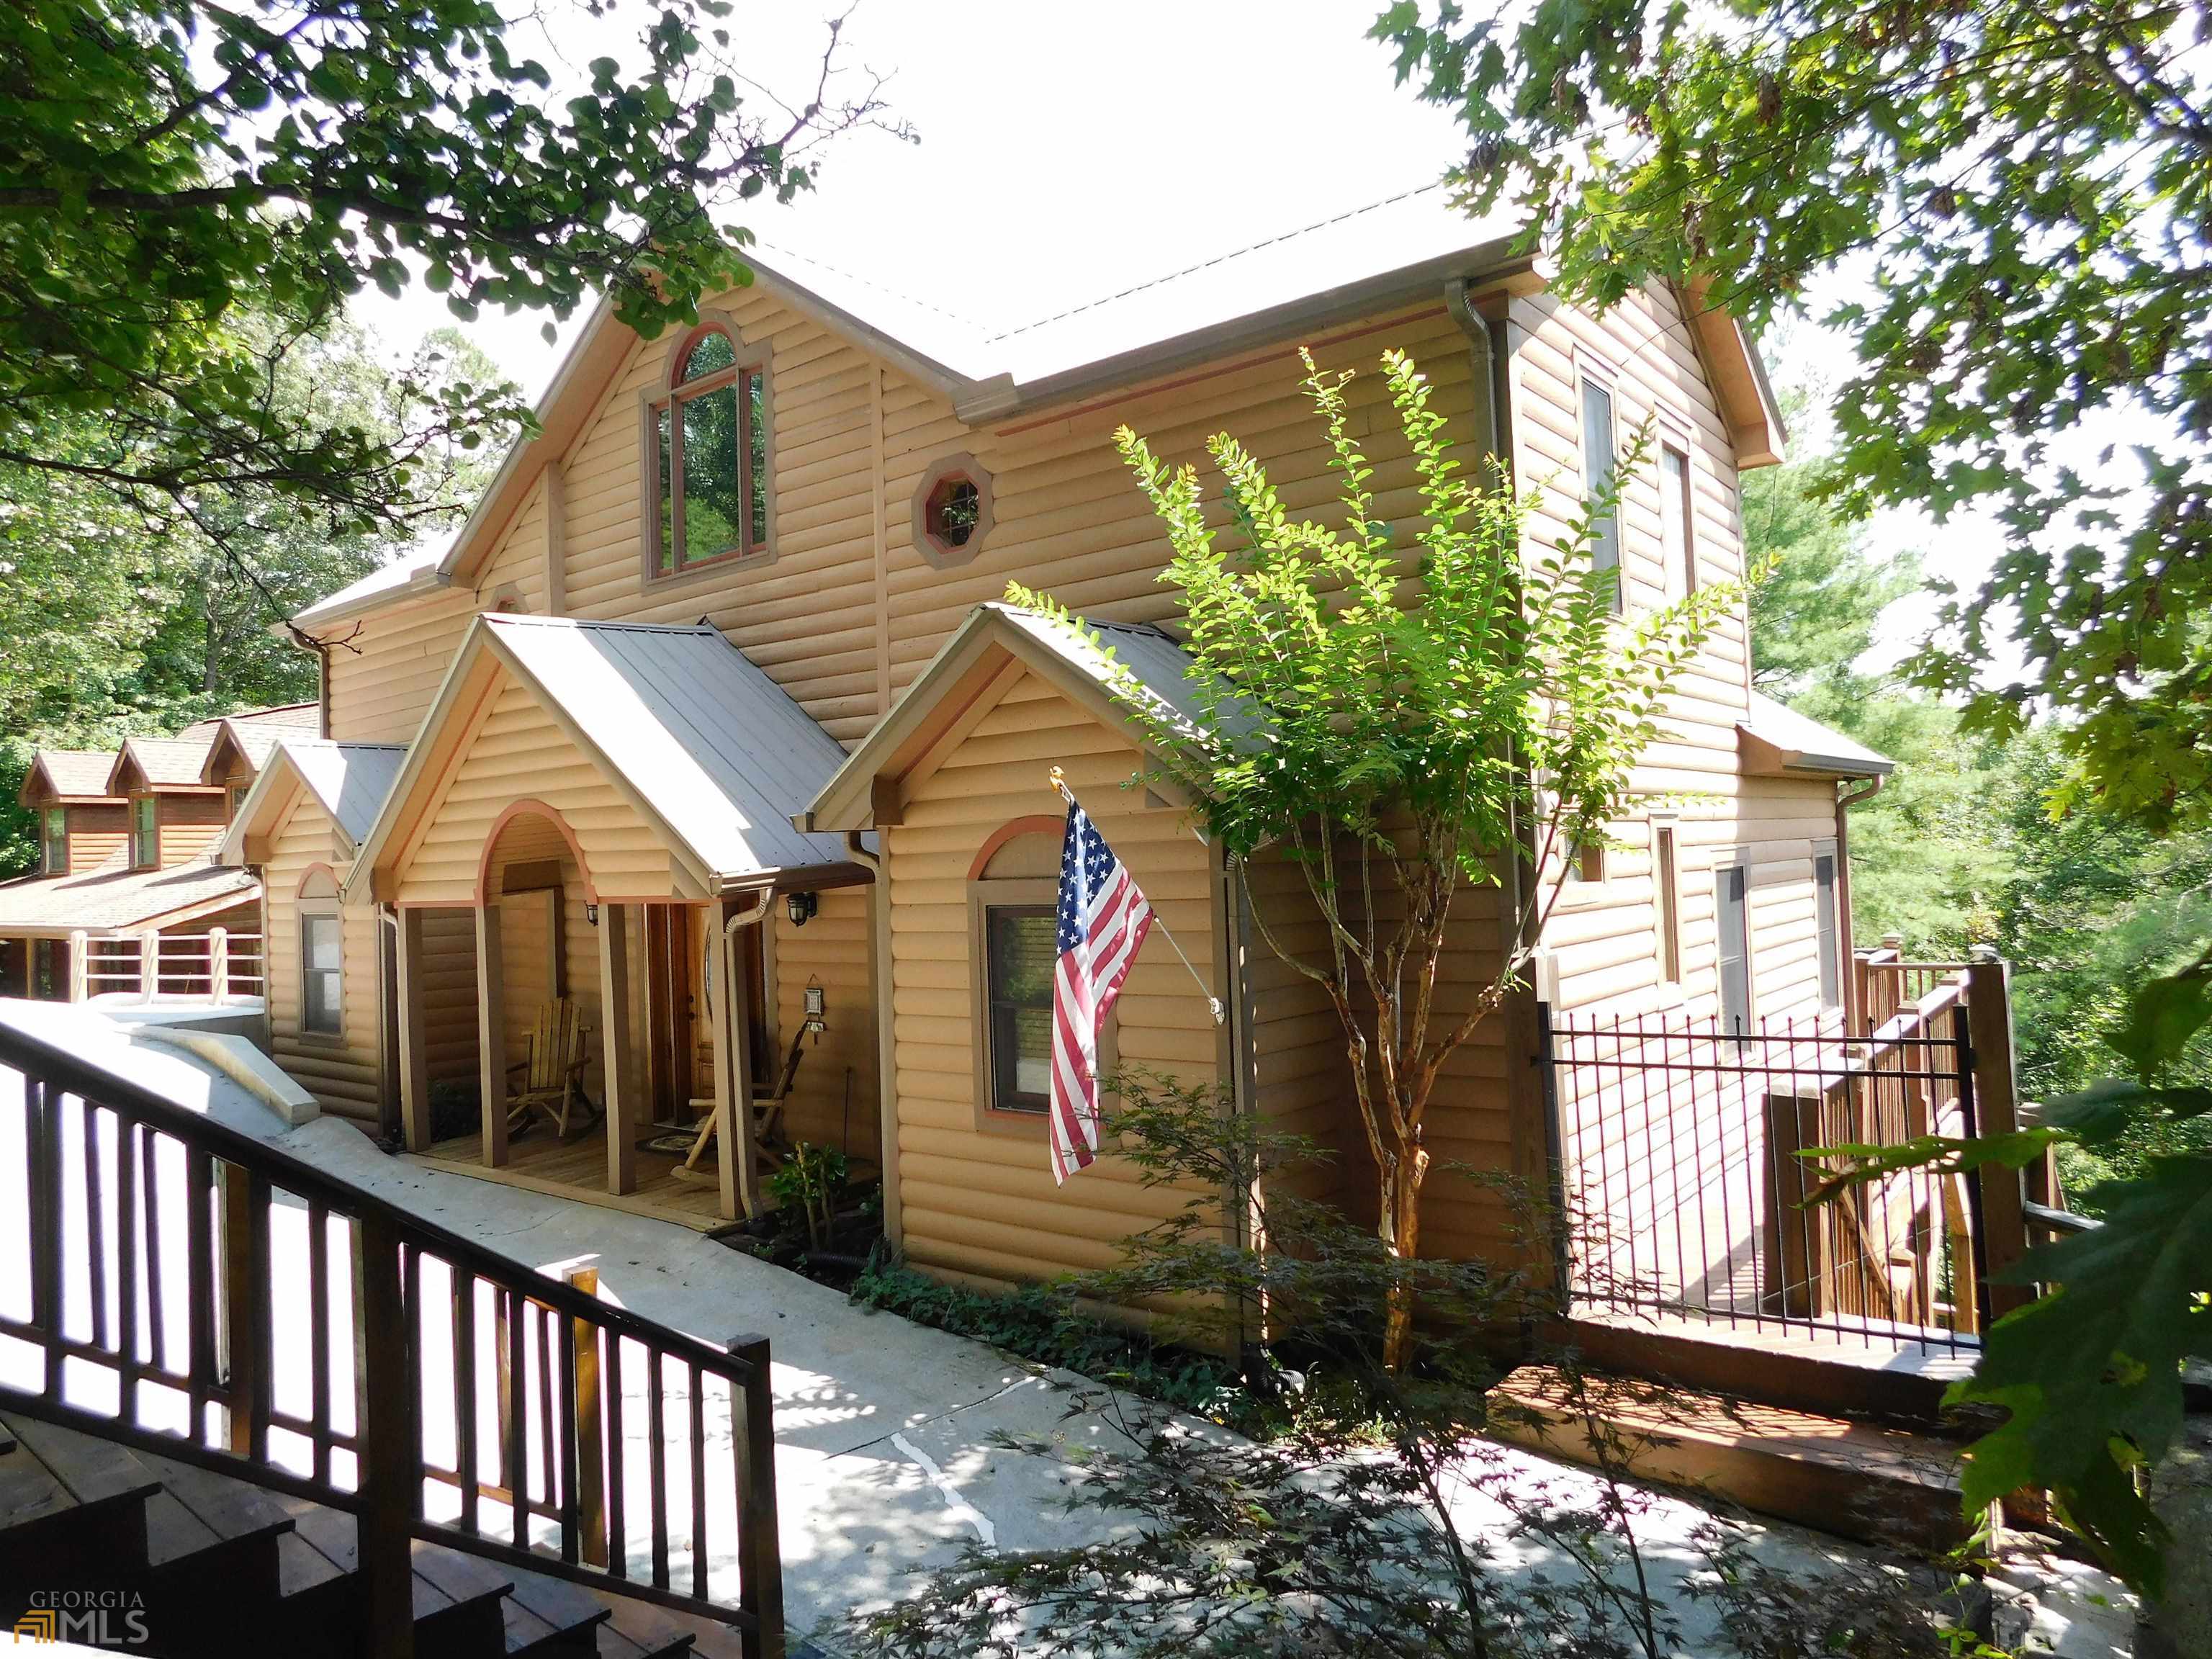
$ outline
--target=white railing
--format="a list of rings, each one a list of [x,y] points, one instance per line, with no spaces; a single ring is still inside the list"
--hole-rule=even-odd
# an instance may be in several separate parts
[[[146,1003],[187,1001],[220,1004],[265,994],[264,937],[217,927],[203,933],[73,934],[71,939],[71,1000],[81,1001],[103,997]]]

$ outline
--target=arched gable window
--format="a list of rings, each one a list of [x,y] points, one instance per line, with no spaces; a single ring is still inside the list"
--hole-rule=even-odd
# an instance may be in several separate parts
[[[647,447],[653,459],[646,502],[647,575],[663,578],[714,563],[766,556],[771,551],[770,455],[771,418],[765,353],[746,351],[726,327],[708,323],[681,339],[672,359],[667,389],[647,404]]]

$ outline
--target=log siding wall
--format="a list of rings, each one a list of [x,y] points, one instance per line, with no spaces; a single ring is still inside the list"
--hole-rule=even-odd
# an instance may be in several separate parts
[[[371,611],[329,655],[333,737],[400,742],[413,738],[472,613],[496,603],[604,620],[715,623],[848,748],[868,732],[974,605],[1020,580],[1103,620],[1166,621],[1175,596],[1156,580],[1169,550],[1111,444],[1116,425],[1134,425],[1170,463],[1202,459],[1205,438],[1226,428],[1262,457],[1290,511],[1340,520],[1325,452],[1287,344],[1078,408],[970,428],[938,395],[763,293],[739,291],[708,309],[771,360],[775,556],[662,582],[644,579],[641,561],[642,404],[665,376],[667,342],[639,343],[580,428],[463,586]],[[1126,746],[1034,682],[1023,682],[923,786],[905,823],[888,832],[902,1202],[909,1251],[937,1269],[998,1279],[1097,1262],[1152,1212],[1128,1179],[1108,1170],[1055,1194],[1038,1146],[975,1131],[964,874],[982,839],[1010,819],[1054,809],[1042,770],[1055,759],[1079,775],[1112,838],[1200,961],[1209,927],[1206,854],[1176,814],[1127,810]],[[1741,617],[1726,623],[1669,704],[1668,731],[1636,780],[1647,794],[1702,793],[1680,817],[1685,987],[1711,990],[1711,858],[1725,848],[1752,848],[1753,933],[1762,1012],[1788,1004],[1816,980],[1809,952],[1811,844],[1834,831],[1827,785],[1739,776],[1734,726],[1747,706],[1747,637]],[[1587,357],[1609,374],[1623,433],[1657,410],[1689,453],[1698,575],[1721,580],[1741,571],[1736,474],[1725,426],[1672,298],[1660,293],[1592,320],[1540,295],[1510,301],[1508,373],[1516,475],[1547,493],[1531,534],[1556,537],[1581,489],[1577,362]],[[560,799],[603,891],[666,873],[651,836],[517,688],[501,691],[407,864],[409,902],[466,905],[491,821],[517,795]],[[865,895],[830,892],[804,930],[778,917],[775,958],[780,1041],[788,1041],[810,976],[828,990],[831,1031],[805,1060],[787,1123],[797,1139],[841,1139],[847,1067],[854,1072],[850,1145],[866,1149],[878,1107]],[[1466,434],[1474,398],[1468,343],[1441,304],[1413,306],[1322,331],[1313,343],[1323,369],[1356,368],[1352,428],[1375,464],[1376,507],[1407,544],[1420,509],[1415,478],[1375,368],[1384,348],[1407,349],[1433,383],[1435,406]],[[1337,1030],[1318,992],[1252,941],[1253,1068],[1261,1103],[1346,1152],[1339,1183],[1355,1201],[1366,1185]],[[1626,821],[1608,881],[1564,910],[1553,938],[1563,1002],[1659,997],[1645,820]],[[1448,1076],[1431,1128],[1437,1156],[1492,1169],[1526,1156],[1510,1122],[1508,1019],[1499,1020]],[[909,499],[930,466],[963,452],[991,476],[994,523],[969,560],[940,570],[915,547]],[[1202,1002],[1152,963],[1152,946],[1122,1003],[1123,1055],[1212,1070],[1216,1056]],[[1629,603],[1656,604],[1663,590],[1656,457],[1626,481],[1620,538]],[[1431,1248],[1467,1252],[1495,1240],[1495,1208],[1453,1194],[1445,1179],[1427,1213]],[[1459,969],[1470,986],[1492,971],[1498,943],[1495,900],[1471,895]],[[433,1026],[473,1043],[471,979],[430,983]],[[1297,908],[1294,872],[1255,871],[1260,902]]]

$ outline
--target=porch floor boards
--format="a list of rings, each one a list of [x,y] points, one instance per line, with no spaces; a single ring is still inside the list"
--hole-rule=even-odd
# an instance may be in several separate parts
[[[617,1195],[606,1191],[607,1158],[604,1124],[574,1141],[564,1144],[541,1130],[510,1141],[507,1164],[495,1168],[482,1164],[482,1140],[474,1133],[435,1143],[416,1159],[448,1172],[571,1199],[665,1221],[704,1232],[728,1224],[720,1211],[718,1182],[678,1181],[672,1172],[682,1161],[678,1157],[639,1149],[635,1153],[636,1183],[633,1193]]]

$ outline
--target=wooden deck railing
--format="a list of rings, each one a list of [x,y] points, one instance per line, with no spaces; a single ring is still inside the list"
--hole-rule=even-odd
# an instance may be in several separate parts
[[[410,1540],[416,1538],[728,1622],[750,1659],[779,1659],[784,1650],[767,1340],[741,1336],[720,1349],[596,1299],[587,1285],[548,1278],[58,1048],[14,1014],[0,1021],[0,1145],[23,1147],[19,1166],[0,1165],[0,1220],[19,1205],[27,1220],[28,1296],[0,1295],[0,1334],[30,1346],[0,1359],[0,1404],[354,1514],[370,1595],[374,1651],[404,1656],[411,1642]]]
[[[265,994],[263,936],[216,927],[203,933],[72,934],[70,960],[82,970],[70,1000],[81,1001],[105,994],[148,1003],[179,1000],[223,1004],[240,998]]]

